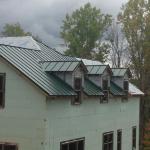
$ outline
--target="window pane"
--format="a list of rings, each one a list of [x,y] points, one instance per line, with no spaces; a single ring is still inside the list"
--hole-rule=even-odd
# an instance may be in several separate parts
[[[75,90],[81,90],[82,85],[82,81],[81,78],[75,78],[74,81],[75,79],[74,87],[75,85]]]
[[[112,142],[113,140],[113,134],[109,134],[108,138],[109,136],[109,142]]]
[[[124,90],[127,90],[128,91],[129,84],[128,81],[124,81]]]
[[[0,144],[0,150],[2,150],[2,146],[4,145]]]
[[[113,150],[113,132],[109,132],[111,133],[104,133],[103,136],[103,150]]]
[[[109,143],[108,150],[113,150],[113,143]]]
[[[84,141],[79,141],[78,144],[78,150],[84,150]]]
[[[4,105],[4,93],[2,92],[0,92],[0,107],[3,107]]]
[[[106,144],[104,144],[103,150],[108,150],[108,147],[107,149],[108,145]]]
[[[4,150],[17,150],[17,147],[14,145],[5,145],[4,148]]]
[[[61,150],[68,150],[68,144],[64,144],[62,145],[61,146]]]
[[[103,139],[105,144],[106,143],[108,142],[108,135],[104,135]]]
[[[108,90],[108,80],[103,80],[103,90]]]
[[[71,143],[69,145],[69,150],[77,150],[77,143],[75,142]]]
[[[3,90],[3,83],[4,79],[3,75],[0,75],[0,91]]]

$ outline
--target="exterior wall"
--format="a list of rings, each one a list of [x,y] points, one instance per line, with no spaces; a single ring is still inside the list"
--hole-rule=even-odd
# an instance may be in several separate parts
[[[57,99],[48,101],[47,105],[48,115],[48,119],[49,121],[47,126],[49,130],[48,135],[49,140],[47,142],[49,146],[49,150],[60,150],[60,142],[73,139],[85,137],[85,150],[102,150],[102,134],[105,132],[114,131],[114,150],[116,150],[117,142],[117,130],[122,128],[122,150],[132,150],[132,127],[135,126],[137,127],[137,150],[139,149],[138,144],[139,138],[138,140],[139,132],[139,98],[133,97],[126,102],[121,102],[120,98],[110,100],[109,103],[104,104],[100,104],[99,100],[93,99],[87,99],[83,101],[81,105],[71,105],[70,99]]]
[[[0,109],[0,142],[7,142],[14,143],[18,144],[19,150],[43,150],[44,145],[41,143],[44,143],[46,130],[45,116],[46,108],[46,99],[44,94],[38,89],[31,84],[31,82],[26,79],[20,74],[15,71],[12,67],[5,62],[0,59],[0,72],[5,73],[6,73],[6,78],[5,107],[4,109]]]
[[[85,137],[85,150],[102,150],[102,134],[105,132],[114,131],[114,150],[116,150],[116,133],[118,129],[122,129],[122,133],[123,139],[122,143],[123,149],[121,150],[131,150],[132,136],[132,126],[137,126],[137,150],[138,150],[139,110],[139,98],[133,97],[129,99],[129,101],[123,103],[120,99],[112,100],[108,103],[104,104],[100,104],[99,99],[94,98],[90,98],[83,101],[81,105],[71,105],[71,100],[66,98],[52,99],[47,100],[44,94],[29,81],[20,74],[15,71],[11,66],[0,60],[0,72],[6,72],[6,104],[4,109],[0,109],[0,142],[6,142],[17,143],[20,150],[60,150],[60,142],[62,141],[84,137]]]

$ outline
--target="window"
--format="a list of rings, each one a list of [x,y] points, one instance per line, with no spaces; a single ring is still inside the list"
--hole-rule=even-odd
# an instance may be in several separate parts
[[[117,130],[117,150],[121,150],[122,148],[122,130]]]
[[[0,73],[0,108],[4,108],[5,104],[5,73]]]
[[[104,133],[103,136],[103,148],[101,149],[106,150],[113,150],[113,132],[107,132],[109,133]]]
[[[129,83],[126,79],[124,82],[124,90],[127,91],[129,90]]]
[[[82,88],[82,79],[80,78],[75,78],[74,81],[74,87],[76,91],[80,91]]]
[[[84,150],[84,147],[85,139],[83,138],[79,139],[77,139],[63,142],[61,142],[60,146],[60,150]]]
[[[132,150],[135,150],[136,148],[136,127],[133,127],[132,130]]]
[[[109,91],[103,91],[104,95],[100,97],[100,103],[108,103],[109,95]]]
[[[12,144],[8,143],[0,143],[0,150],[17,150],[18,149],[17,145]]]
[[[108,90],[108,80],[105,79],[105,81],[104,79],[102,84],[103,90]]]
[[[77,78],[74,79],[74,87],[75,91],[77,94],[74,98],[72,103],[75,104],[80,104],[81,103],[82,93],[82,78],[77,77]]]

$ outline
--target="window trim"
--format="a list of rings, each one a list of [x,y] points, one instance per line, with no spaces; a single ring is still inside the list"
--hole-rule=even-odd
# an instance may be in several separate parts
[[[104,150],[104,146],[106,143],[104,143],[104,135],[107,135],[112,134],[112,150],[115,148],[113,148],[114,146],[114,131],[111,131],[103,133],[102,138],[102,150]],[[107,143],[108,144],[111,144],[109,143],[111,142]]]
[[[4,77],[3,78],[3,86],[2,84],[3,89],[1,91],[0,89],[0,93],[3,93],[2,104],[1,106],[0,104],[0,109],[6,108],[5,107],[5,94],[6,80],[6,73],[0,73],[0,76]]]
[[[62,146],[63,144],[67,144],[76,142],[83,141],[83,150],[85,149],[85,137],[81,137],[83,138],[78,138],[70,140],[60,142],[60,150],[62,150]]]
[[[117,132],[117,150],[122,150],[122,129],[118,129]],[[118,135],[119,131],[121,134],[121,141],[118,141]],[[118,144],[120,144],[121,149],[119,149]]]

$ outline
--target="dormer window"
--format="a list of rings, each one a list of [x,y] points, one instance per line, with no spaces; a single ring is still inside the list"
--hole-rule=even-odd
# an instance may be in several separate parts
[[[74,89],[77,94],[74,98],[73,100],[73,104],[80,104],[81,103],[82,91],[82,78],[80,77],[75,77],[74,80]]]
[[[123,88],[124,86],[124,91],[128,91],[129,89],[129,84],[128,80],[125,80],[124,83]]]
[[[77,76],[74,80],[74,85],[75,91],[81,91],[82,87],[82,78],[78,77]]]
[[[4,108],[5,104],[5,73],[0,73],[0,108]]]
[[[108,80],[107,79],[103,79],[102,87],[104,91],[107,91],[109,89],[108,86]]]

